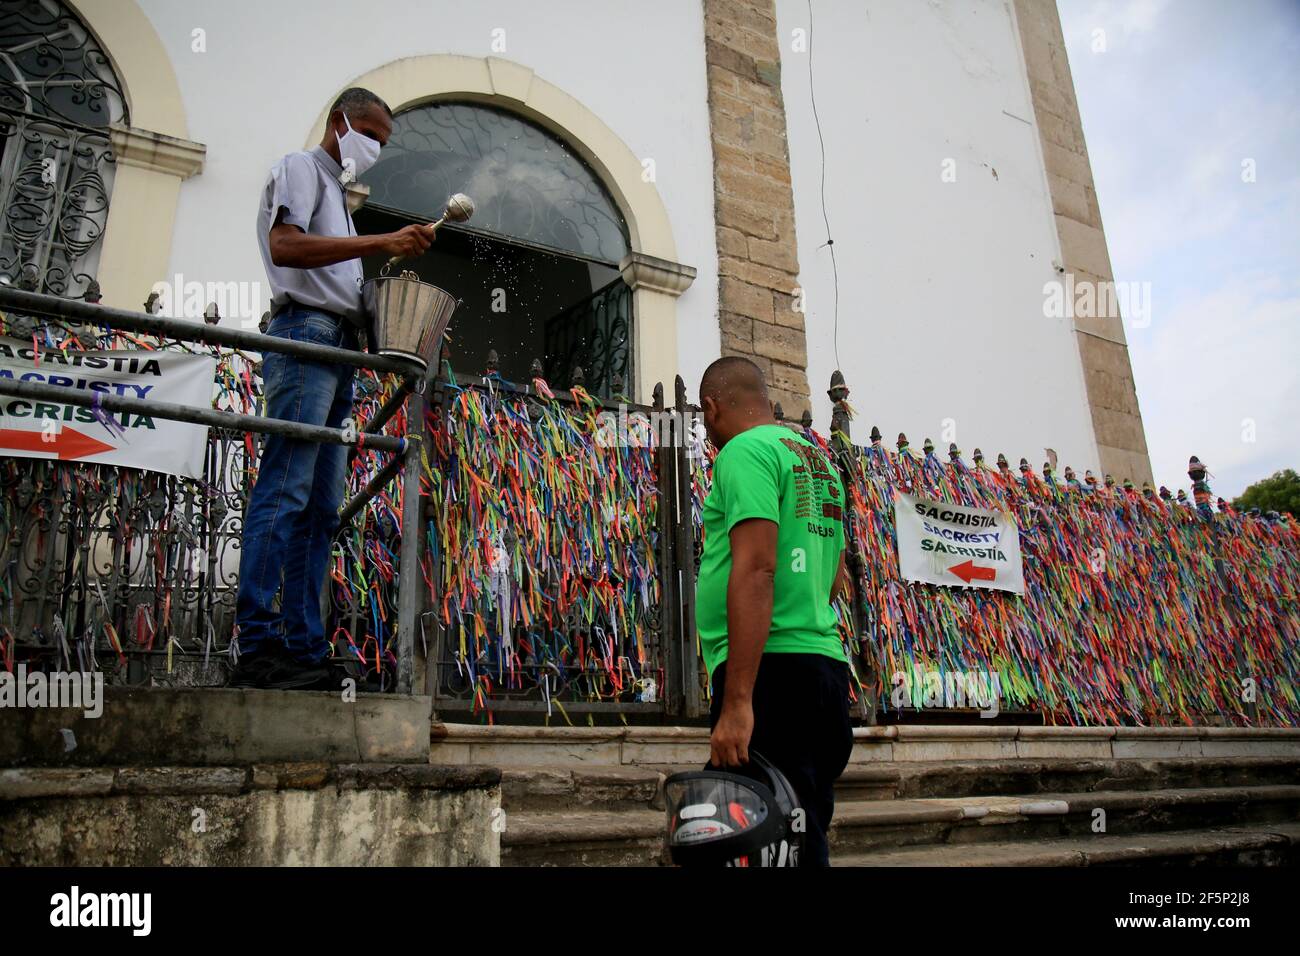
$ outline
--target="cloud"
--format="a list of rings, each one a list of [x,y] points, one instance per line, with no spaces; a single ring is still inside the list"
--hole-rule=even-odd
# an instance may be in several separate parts
[[[1189,485],[1184,469],[1188,456],[1195,453],[1215,472],[1214,492],[1231,499],[1248,485],[1283,467],[1295,467],[1295,450],[1300,448],[1300,381],[1295,372],[1296,356],[1300,355],[1300,280],[1246,273],[1220,287],[1201,294],[1193,278],[1168,309],[1158,304],[1163,290],[1167,299],[1171,290],[1155,289],[1156,311],[1149,328],[1129,330],[1130,350],[1156,481],[1172,488]]]
[[[1156,480],[1172,488],[1187,487],[1186,460],[1194,453],[1210,464],[1215,492],[1229,498],[1280,468],[1300,466],[1300,377],[1295,368],[1300,349],[1300,153],[1300,18],[1290,4],[1259,2],[1243,17],[1241,7],[1194,0],[1176,3],[1060,0],[1061,16],[1116,280],[1152,283],[1151,327],[1128,330],[1130,356]],[[1093,52],[1092,29],[1106,30],[1107,51]],[[1243,180],[1242,163],[1254,161],[1255,181]]]

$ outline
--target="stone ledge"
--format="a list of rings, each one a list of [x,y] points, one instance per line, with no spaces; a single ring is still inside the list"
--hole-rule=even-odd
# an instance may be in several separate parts
[[[280,691],[213,688],[139,688],[107,687],[100,718],[86,718],[81,710],[46,708],[0,710],[0,766],[137,766],[154,767],[219,766],[314,761],[330,763],[428,763],[431,698],[362,694],[351,704],[331,692]],[[67,750],[68,730],[76,747]]]
[[[495,767],[418,764],[283,764],[246,767],[176,767],[76,768],[15,768],[0,770],[0,801],[80,797],[106,797],[122,795],[236,795],[259,791],[318,790],[352,791],[359,790],[429,790],[446,791],[489,790],[500,786],[502,773]]]

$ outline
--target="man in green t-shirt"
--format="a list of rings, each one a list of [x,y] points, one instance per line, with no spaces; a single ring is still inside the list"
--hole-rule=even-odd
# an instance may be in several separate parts
[[[713,683],[711,764],[718,768],[743,766],[751,746],[783,772],[796,790],[806,814],[804,862],[828,866],[826,834],[833,810],[833,784],[846,766],[853,744],[848,704],[848,666],[830,601],[844,580],[843,485],[822,451],[791,429],[775,423],[761,370],[749,359],[733,356],[720,359],[708,367],[699,386],[704,424],[717,450],[711,490],[705,502],[703,552],[697,588],[697,622],[703,655]]]

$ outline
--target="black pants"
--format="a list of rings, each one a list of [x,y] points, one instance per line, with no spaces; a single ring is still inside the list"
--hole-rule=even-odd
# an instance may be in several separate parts
[[[770,653],[762,655],[753,693],[754,729],[748,749],[759,752],[789,779],[807,816],[801,865],[829,866],[828,830],[834,809],[833,784],[848,764],[853,740],[848,698],[848,664],[819,654]],[[717,725],[724,698],[726,661],[714,670],[711,727]]]

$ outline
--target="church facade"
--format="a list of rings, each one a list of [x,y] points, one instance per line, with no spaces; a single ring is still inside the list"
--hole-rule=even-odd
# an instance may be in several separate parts
[[[343,88],[363,85],[385,98],[396,115],[393,142],[350,193],[359,232],[436,218],[450,192],[470,193],[479,211],[466,225],[446,228],[418,271],[463,299],[448,360],[458,372],[478,373],[492,351],[504,376],[522,378],[539,358],[551,383],[563,388],[579,366],[590,390],[648,403],[655,384],[682,376],[692,397],[704,366],[721,354],[746,354],[761,366],[786,416],[830,424],[829,376],[843,371],[863,438],[868,427],[1039,463],[1047,447],[1064,463],[1142,482],[1152,475],[1120,313],[1058,308],[1064,291],[1104,289],[1113,277],[1058,14],[1052,0],[817,2],[801,0],[677,0],[655,5],[573,0],[555,5],[506,0],[470,5],[391,0],[362,15],[350,1],[212,5],[171,0],[27,0],[6,13],[1,192],[7,215],[0,240],[1,278],[71,297],[97,290],[107,305],[137,309],[155,291],[173,314],[198,316],[214,301],[223,321],[255,329],[269,299],[252,226],[266,172],[281,155],[319,143],[330,103]]]

